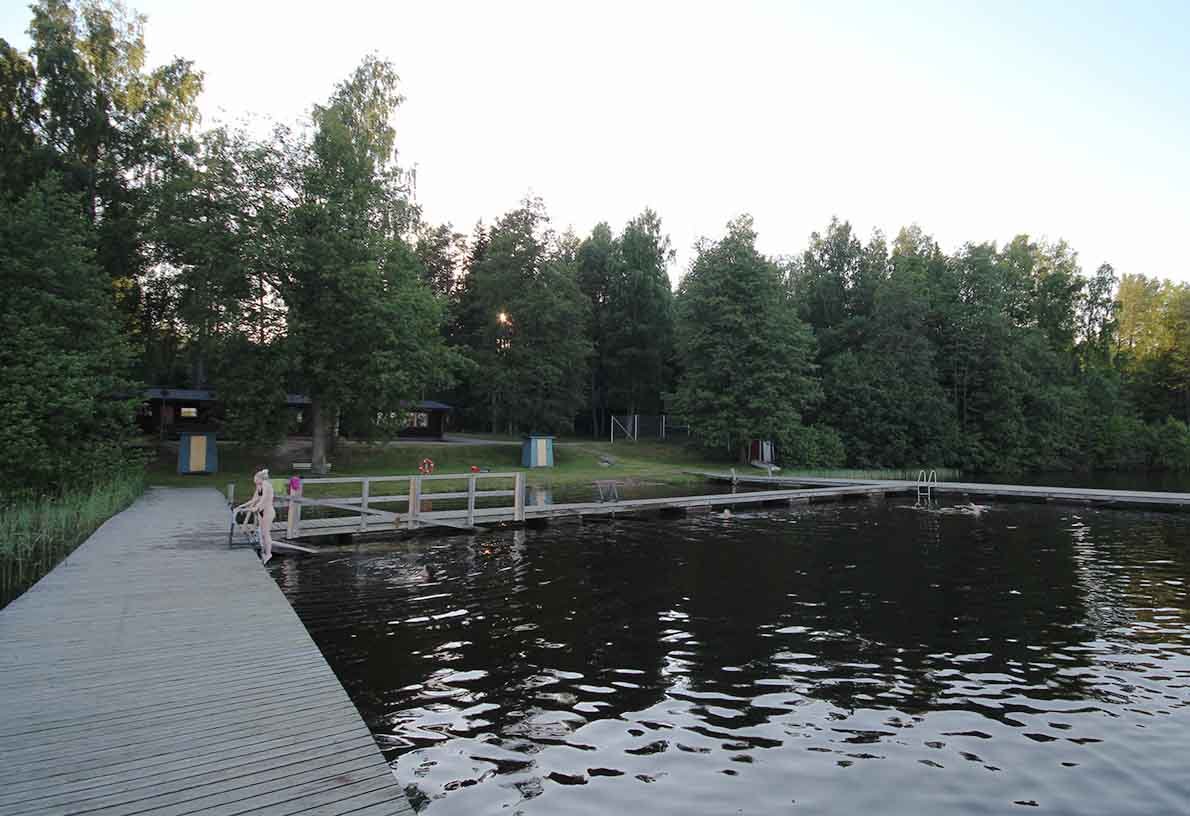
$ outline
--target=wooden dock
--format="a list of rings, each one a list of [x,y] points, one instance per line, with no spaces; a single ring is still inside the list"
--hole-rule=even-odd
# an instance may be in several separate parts
[[[226,548],[228,508],[215,490],[152,490],[101,528],[61,565],[0,613],[0,812],[8,816],[91,814],[95,816],[234,816],[238,814],[388,816],[413,812],[354,705],[278,587],[250,550]]]
[[[902,491],[899,486],[871,483],[744,491],[706,495],[551,504],[525,504],[524,472],[506,473],[379,477],[343,477],[304,480],[304,489],[326,484],[358,485],[359,496],[324,498],[299,497],[290,500],[287,520],[274,525],[274,535],[292,539],[361,534],[380,534],[434,527],[472,530],[484,525],[533,522],[554,519],[728,507],[745,504],[802,503]],[[468,490],[430,493],[425,486],[438,481],[468,482]],[[515,480],[512,490],[481,490],[476,484],[486,478]],[[408,492],[383,495],[372,493],[374,484],[408,482]],[[466,508],[439,510],[425,509],[425,503],[466,500]],[[302,514],[305,508],[318,507],[336,511],[338,515],[311,518]],[[478,507],[477,502],[484,499],[508,499],[508,503],[501,506]],[[380,510],[380,505],[404,505],[405,509]]]
[[[920,483],[907,480],[867,480],[788,476],[769,476],[691,471],[709,480],[732,484],[732,492],[673,497],[550,504],[525,504],[524,472],[425,476],[347,477],[305,480],[307,488],[325,484],[355,485],[359,496],[322,498],[298,497],[289,499],[288,520],[275,525],[274,535],[292,540],[364,533],[379,534],[433,527],[473,530],[484,525],[531,522],[570,517],[603,516],[700,508],[722,508],[750,504],[790,504],[837,500],[848,497],[917,494]],[[933,494],[939,494],[1120,507],[1175,510],[1190,509],[1190,494],[1163,492],[935,481],[928,485]],[[428,486],[441,481],[467,482],[467,489],[430,493]],[[513,480],[512,490],[482,490],[479,485],[485,479]],[[381,495],[373,494],[373,486],[385,483],[407,483],[407,490]],[[466,500],[466,508],[433,510],[432,502]],[[316,517],[302,517],[302,508],[323,507],[335,513]],[[479,500],[508,499],[504,505],[480,507]]]
[[[1169,510],[1190,510],[1190,493],[1095,489],[1090,488],[937,481],[928,485],[934,493],[952,495],[979,496],[1046,502]],[[715,481],[752,486],[780,487],[805,486],[820,486],[824,488],[871,486],[882,487],[887,494],[905,493],[915,494],[920,482],[905,480],[865,480],[788,476],[766,476],[739,474],[700,472],[696,474]]]

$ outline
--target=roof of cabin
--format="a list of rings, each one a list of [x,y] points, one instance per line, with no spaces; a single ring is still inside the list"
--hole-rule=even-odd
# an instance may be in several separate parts
[[[188,389],[153,387],[144,389],[143,398],[147,400],[159,399],[166,402],[215,402],[218,398],[215,389]],[[402,408],[432,412],[453,412],[452,406],[435,400],[421,400],[421,401],[402,403]],[[309,397],[299,394],[286,394],[287,405],[298,406],[311,404]]]

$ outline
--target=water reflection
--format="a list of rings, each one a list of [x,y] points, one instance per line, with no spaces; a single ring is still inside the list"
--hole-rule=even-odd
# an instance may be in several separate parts
[[[1182,769],[1190,742],[1190,621],[1187,594],[1187,522],[1180,516],[1009,504],[976,516],[919,512],[888,500],[672,520],[618,520],[375,545],[315,559],[289,560],[273,572],[360,708],[416,805],[432,813],[558,813],[891,812],[1008,812],[1027,805],[1068,813],[1182,813],[1190,810],[1190,782]]]

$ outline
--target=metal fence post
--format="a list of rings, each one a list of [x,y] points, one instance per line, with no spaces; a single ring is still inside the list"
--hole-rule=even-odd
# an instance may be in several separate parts
[[[361,508],[360,531],[363,532],[367,531],[368,521],[368,510],[370,490],[370,480],[366,477],[362,479],[361,498]]]
[[[287,538],[295,538],[299,530],[301,515],[301,506],[300,501],[303,492],[300,480],[296,482],[296,487],[291,486],[287,513]]]
[[[409,505],[408,518],[409,529],[416,529],[417,525],[417,517],[420,510],[421,482],[421,476],[413,476],[410,481]]]
[[[475,514],[477,478],[476,474],[471,474],[468,483],[467,512],[466,522],[468,526],[474,527],[475,521]]]
[[[514,521],[522,523],[525,519],[525,498],[524,494],[525,484],[525,474],[522,472],[516,472],[514,483]]]

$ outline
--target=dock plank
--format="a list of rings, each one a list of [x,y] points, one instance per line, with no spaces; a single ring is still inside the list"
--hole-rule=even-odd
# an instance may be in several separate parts
[[[109,816],[201,814],[219,816],[333,813],[412,814],[407,800],[350,699],[279,589],[250,550],[226,548],[226,505],[215,490],[154,490],[110,521],[32,589],[0,612],[0,811],[17,816],[94,813]]]

